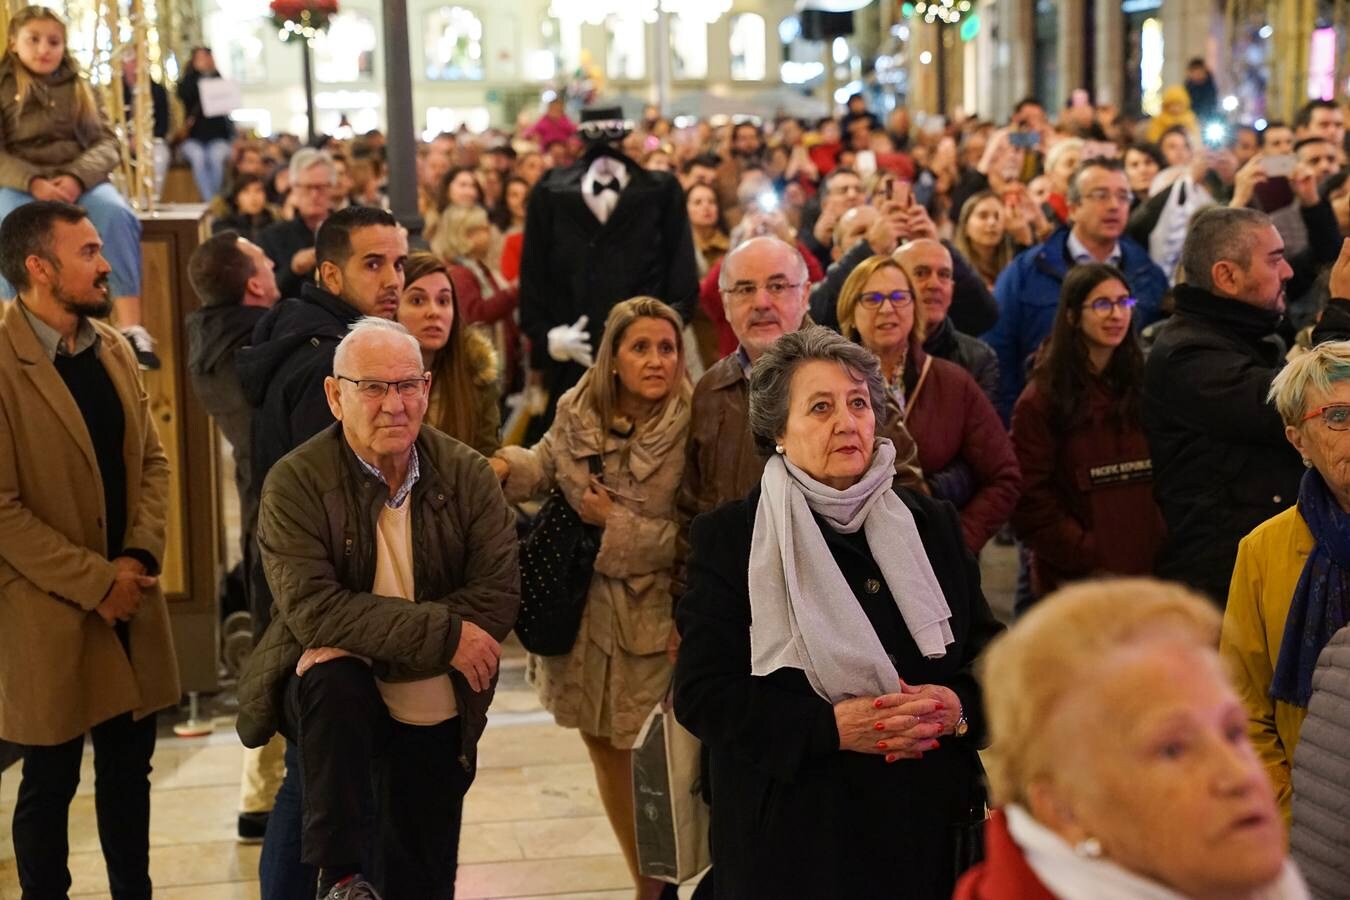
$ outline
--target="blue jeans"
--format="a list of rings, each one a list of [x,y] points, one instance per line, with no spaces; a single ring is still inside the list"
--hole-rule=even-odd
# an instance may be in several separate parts
[[[315,896],[318,873],[316,868],[301,862],[303,795],[299,756],[296,744],[287,739],[285,754],[285,775],[269,817],[259,862],[261,900],[306,900]]]
[[[204,142],[189,138],[181,146],[182,153],[190,165],[201,202],[208,203],[219,192],[224,181],[225,167],[231,151],[231,141],[220,139]]]
[[[81,194],[77,201],[86,211],[104,244],[102,250],[112,269],[109,277],[111,297],[141,296],[141,224],[136,214],[117,190],[107,181]],[[0,188],[0,221],[16,208],[33,201],[33,197],[25,192],[10,188]],[[0,277],[0,298],[11,299],[16,295],[15,288]]]

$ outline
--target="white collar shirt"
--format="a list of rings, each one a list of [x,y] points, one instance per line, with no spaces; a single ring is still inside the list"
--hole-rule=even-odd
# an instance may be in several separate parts
[[[1099,262],[1095,258],[1073,231],[1071,230],[1067,239],[1067,249],[1074,263],[1078,265]],[[1118,241],[1104,262],[1110,265],[1119,267],[1123,259],[1123,252]]]
[[[617,206],[621,192],[627,187],[630,177],[627,167],[620,161],[606,156],[600,156],[594,160],[582,178],[581,185],[583,200],[599,222],[605,224]],[[619,192],[606,189],[597,194],[594,187],[611,181],[618,182]]]

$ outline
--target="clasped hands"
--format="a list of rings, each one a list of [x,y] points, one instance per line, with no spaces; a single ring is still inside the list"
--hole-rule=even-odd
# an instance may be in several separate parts
[[[112,561],[116,569],[115,580],[94,611],[109,625],[114,627],[117,622],[129,622],[136,614],[141,606],[143,592],[152,588],[158,584],[158,578],[148,575],[142,562],[130,557],[117,557]]]
[[[938,737],[953,732],[962,713],[960,700],[951,689],[938,685],[909,685],[901,679],[899,693],[853,698],[835,704],[834,709],[841,750],[884,756],[887,764],[903,759],[920,759],[925,752],[939,747]]]
[[[499,643],[483,629],[466,619],[462,624],[459,643],[449,665],[464,675],[472,690],[479,693],[490,687],[498,668],[501,652]],[[337,659],[357,655],[336,647],[320,647],[305,650],[296,666],[296,677],[302,677],[313,666]]]

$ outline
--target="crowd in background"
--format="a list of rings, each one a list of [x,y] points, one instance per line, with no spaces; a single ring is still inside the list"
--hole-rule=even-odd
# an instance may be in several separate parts
[[[633,752],[646,717],[672,690],[675,715],[703,744],[714,866],[698,886],[707,896],[1106,897],[1308,896],[1283,847],[1282,814],[1298,861],[1319,895],[1344,896],[1349,798],[1335,773],[1350,725],[1344,627],[1350,620],[1350,187],[1343,108],[1321,100],[1260,131],[1223,121],[1201,60],[1150,119],[1134,120],[1076,90],[1060,111],[1024,99],[1008,123],[872,113],[857,95],[839,117],[674,121],[649,106],[637,122],[573,121],[557,96],[508,131],[440,133],[418,144],[415,174],[389,171],[383,134],[256,138],[190,114],[182,145],[215,232],[190,263],[201,306],[188,321],[192,384],[232,443],[243,513],[243,568],[258,644],[239,683],[239,734],[250,748],[239,837],[261,840],[264,898],[452,897],[461,801],[469,788],[501,648],[520,599],[511,512],[540,499],[589,529],[595,553],[571,650],[529,657],[529,678],[559,725],[580,730],[639,900],[673,895],[642,867],[635,827]],[[563,272],[539,272],[542,221],[567,186],[603,226],[639,177],[672,200],[680,235],[658,235],[669,272],[616,299],[585,298],[601,316],[542,320],[541,288],[571,289]],[[116,335],[81,331],[47,240],[91,224],[70,207],[16,202],[32,233],[0,228],[0,272],[19,294],[2,327],[39,347],[49,317],[68,326],[47,351],[72,394],[104,387],[70,360]],[[22,838],[33,884],[61,885],[59,853],[44,849],[68,775],[70,748],[45,772],[34,763]],[[980,589],[978,555],[993,540],[1018,546],[1017,617],[1006,636]],[[108,624],[133,620],[161,547],[121,576],[113,607],[85,597]],[[415,177],[423,231],[412,235],[388,213],[389,180]],[[43,171],[31,197],[81,198],[59,170]],[[0,717],[3,738],[70,739]],[[26,548],[0,543],[0,555],[27,586]],[[1139,580],[1075,586],[1088,579],[1158,575],[1191,590]],[[989,797],[976,751],[991,742]],[[1000,808],[977,848],[987,798]],[[193,56],[197,78],[214,71],[205,50]],[[106,427],[81,404],[91,434]]]

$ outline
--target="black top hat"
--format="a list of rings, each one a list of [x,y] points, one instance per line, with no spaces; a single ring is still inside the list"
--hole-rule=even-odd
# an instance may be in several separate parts
[[[584,140],[591,142],[603,141],[607,142],[620,140],[634,129],[633,123],[623,117],[622,107],[616,106],[596,106],[583,109],[580,116],[579,132]]]

